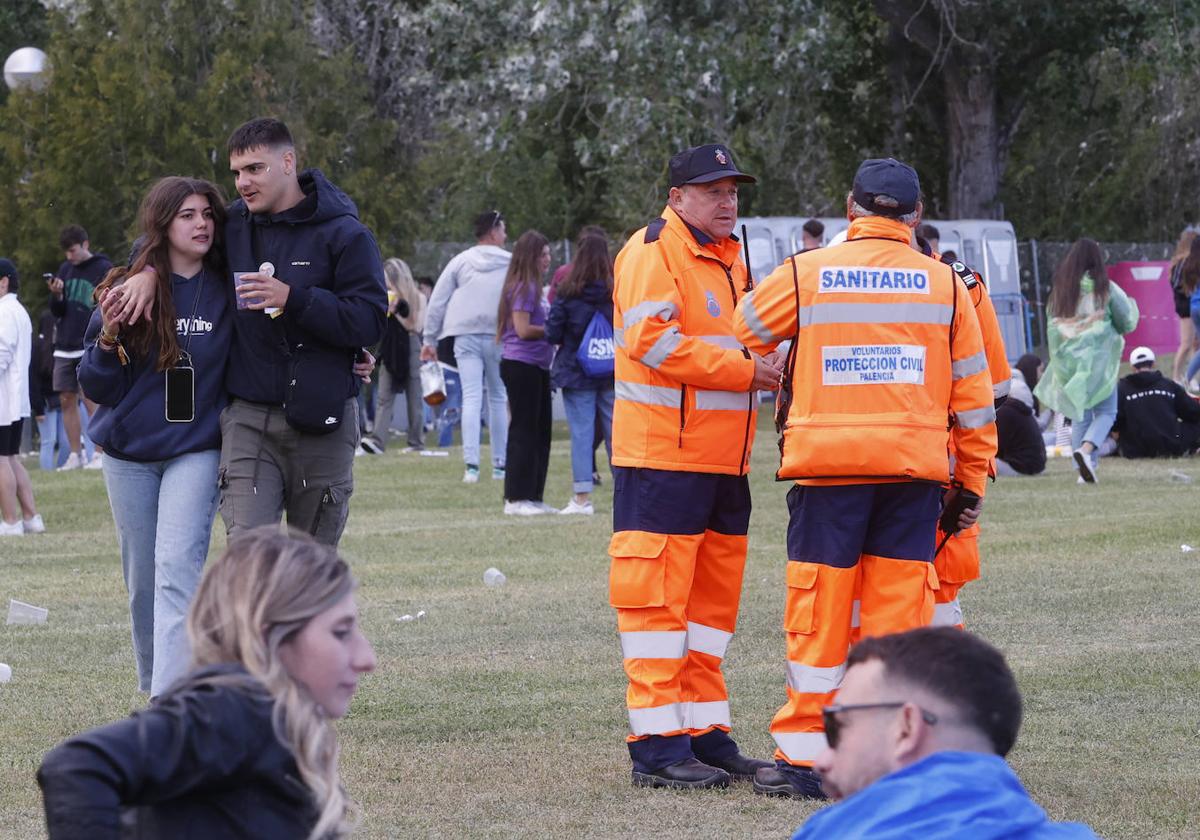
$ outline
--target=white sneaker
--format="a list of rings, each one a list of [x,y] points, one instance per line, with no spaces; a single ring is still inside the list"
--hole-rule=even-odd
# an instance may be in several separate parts
[[[61,472],[65,471],[69,471],[81,468],[83,464],[80,454],[76,452],[71,452],[68,458],[57,470]]]
[[[505,467],[494,466],[492,472],[492,480],[504,480],[506,473]]]
[[[504,507],[504,513],[508,515],[529,516],[542,515],[546,513],[543,509],[536,504],[528,500],[517,500],[515,501],[506,501]]]
[[[96,452],[88,463],[84,465],[83,469],[94,470],[100,470],[103,466],[103,454],[99,452]]]
[[[557,512],[561,515],[594,515],[594,507],[590,501],[580,504],[573,497],[565,507]]]
[[[30,519],[23,520],[22,525],[24,533],[40,534],[45,532],[45,526],[41,515],[37,514]]]
[[[462,480],[463,483],[471,484],[478,483],[479,479],[479,468],[476,466],[466,466]]]
[[[21,521],[17,521],[10,524],[0,519],[0,536],[24,536],[25,530]]]

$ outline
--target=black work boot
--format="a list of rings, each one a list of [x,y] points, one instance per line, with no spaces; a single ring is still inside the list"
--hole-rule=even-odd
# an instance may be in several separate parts
[[[651,772],[632,771],[632,782],[634,786],[640,787],[684,789],[726,788],[730,780],[729,774],[724,771],[705,764],[695,758],[690,758]]]
[[[797,766],[777,761],[775,766],[758,770],[754,776],[753,787],[756,794],[804,799],[823,800],[827,798],[821,788],[820,775],[810,768]]]
[[[733,781],[752,781],[755,777],[758,770],[765,769],[774,769],[774,763],[752,758],[738,752],[731,756],[718,760],[709,759],[708,764],[726,772]]]
[[[775,763],[751,758],[741,753],[735,741],[723,730],[716,729],[701,735],[692,737],[691,744],[694,755],[705,764],[726,771],[734,781],[751,781],[756,771],[762,768],[773,768]]]

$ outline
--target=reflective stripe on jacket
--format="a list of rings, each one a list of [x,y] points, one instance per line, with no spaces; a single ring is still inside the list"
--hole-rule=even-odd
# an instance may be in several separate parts
[[[613,427],[613,464],[620,466],[738,475],[747,472],[754,431],[756,395],[749,392],[755,366],[746,349],[733,337],[733,313],[747,279],[736,238],[701,246],[679,216],[668,207],[661,217],[633,235],[616,258],[614,291],[615,401]]]
[[[799,330],[793,373],[793,395],[784,433],[780,479],[949,480],[948,446],[952,439],[959,457],[954,477],[968,489],[983,496],[989,459],[994,455],[996,443],[992,387],[978,319],[962,282],[950,268],[910,249],[911,230],[896,220],[870,216],[852,221],[847,242],[794,257],[799,293],[794,286],[791,259],[775,270],[740,304],[735,321],[736,335],[754,352],[764,353]]]

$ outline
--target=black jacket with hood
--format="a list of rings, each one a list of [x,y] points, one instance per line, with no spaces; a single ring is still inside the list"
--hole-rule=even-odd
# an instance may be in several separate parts
[[[1118,381],[1118,415],[1113,429],[1119,432],[1118,451],[1125,458],[1140,458],[1184,455],[1196,448],[1200,421],[1200,406],[1181,386],[1165,377],[1160,371],[1151,369],[1133,372]]]
[[[256,272],[263,261],[273,264],[276,277],[291,288],[282,316],[272,319],[260,310],[240,309],[235,312],[233,345],[225,382],[231,397],[278,407],[284,403],[290,357],[298,351],[331,357],[345,373],[337,382],[314,382],[307,393],[337,391],[349,398],[358,393],[358,380],[351,371],[358,349],[375,345],[381,338],[388,304],[380,251],[371,231],[358,220],[356,205],[317,169],[302,171],[298,180],[306,197],[297,205],[279,214],[251,214],[241,198],[231,204],[225,233],[230,272]],[[303,391],[293,394],[293,400],[306,398]]]

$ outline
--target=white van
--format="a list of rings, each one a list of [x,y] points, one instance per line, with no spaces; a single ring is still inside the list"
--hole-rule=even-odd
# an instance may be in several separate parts
[[[1021,292],[1017,244],[1014,230],[1010,222],[998,220],[947,220],[925,219],[924,223],[932,224],[940,233],[939,248],[941,252],[952,251],[967,265],[981,274],[993,300],[1009,360],[1014,361],[1029,350],[1027,324],[1028,308]],[[802,248],[802,227],[809,217],[747,217],[739,219],[735,232],[740,236],[745,225],[751,273],[756,280],[761,279]],[[847,218],[815,217],[826,226],[821,240],[823,245],[849,226]]]

